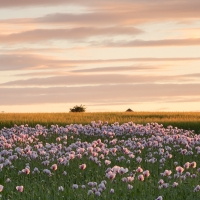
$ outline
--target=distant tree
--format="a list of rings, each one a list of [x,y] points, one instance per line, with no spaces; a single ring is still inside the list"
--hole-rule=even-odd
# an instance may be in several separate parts
[[[127,112],[133,112],[133,110],[131,110],[130,108],[125,111]]]
[[[85,112],[86,111],[86,107],[85,106],[81,104],[82,105],[78,106],[77,105],[72,108],[70,108],[70,112]]]

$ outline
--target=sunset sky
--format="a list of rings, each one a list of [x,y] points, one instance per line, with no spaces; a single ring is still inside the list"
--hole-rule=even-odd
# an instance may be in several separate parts
[[[124,111],[129,108],[136,111],[200,111],[200,0],[140,0],[103,0],[99,1],[91,0],[9,0],[0,2],[0,111],[11,112],[68,112],[71,107],[82,104],[86,106],[88,112],[109,111]]]

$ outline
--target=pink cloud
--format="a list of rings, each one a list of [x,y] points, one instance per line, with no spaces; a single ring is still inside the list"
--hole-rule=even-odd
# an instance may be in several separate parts
[[[95,36],[108,36],[129,35],[135,35],[143,33],[143,31],[139,29],[130,27],[111,27],[103,28],[83,27],[78,27],[80,28],[64,29],[39,29],[18,33],[14,33],[6,35],[0,35],[0,42],[3,43],[20,43],[24,42],[25,43],[34,42],[38,42],[52,40],[80,40],[89,38]]]
[[[0,88],[0,92],[2,96],[0,99],[0,105],[21,105],[34,104],[57,103],[87,103],[91,103],[95,104],[112,102],[112,104],[119,102],[150,102],[154,103],[159,102],[167,102],[172,101],[177,102],[182,101],[183,103],[186,95],[187,97],[184,101],[189,103],[190,99],[196,99],[197,102],[200,97],[199,90],[200,84],[147,84],[125,85],[107,85],[95,86],[73,87],[64,87],[34,88]]]
[[[31,52],[36,53],[41,51],[43,52],[47,50],[45,49],[30,49],[18,50],[23,52],[19,53],[18,52],[17,48],[16,50],[6,51],[8,53],[6,54],[1,53],[0,58],[0,71],[21,70],[28,70],[32,69],[33,70],[37,70],[39,65],[40,66],[45,66],[49,68],[47,69],[58,69],[62,68],[66,70],[71,70],[76,66],[80,66],[80,65],[84,67],[88,65],[95,64],[113,64],[126,62],[133,63],[137,62],[144,63],[149,63],[153,62],[153,64],[146,66],[148,67],[157,67],[155,66],[159,65],[154,63],[161,62],[177,62],[175,63],[186,61],[200,61],[200,57],[183,57],[161,58],[149,57],[137,58],[105,59],[99,59],[71,60],[65,59],[67,60],[60,60],[60,59],[48,56],[34,54],[30,54]],[[53,49],[49,48],[47,51],[59,52],[59,49]],[[105,70],[111,70],[112,68],[111,69],[107,68],[108,69],[99,69],[100,71]],[[141,64],[139,64],[140,69],[145,67],[145,66],[141,66]],[[93,69],[93,71],[98,71],[98,67],[97,69]]]
[[[63,86],[63,85],[67,86],[88,85],[107,85],[114,84],[118,85],[123,84],[132,84],[153,83],[161,82],[164,83],[169,82],[176,83],[181,81],[182,82],[190,82],[195,80],[193,79],[200,77],[200,73],[196,74],[174,75],[167,75],[169,76],[163,75],[137,75],[133,73],[131,74],[116,74],[114,69],[112,74],[78,74],[72,74],[74,73],[59,76],[57,75],[53,75],[50,77],[31,78],[24,80],[17,80],[4,83],[0,84],[0,86],[20,86],[24,87],[31,86]],[[154,69],[155,72],[158,69]],[[45,72],[43,72],[44,74],[45,76]]]
[[[184,39],[173,39],[155,40],[139,40],[125,41],[109,42],[107,41],[94,43],[90,45],[102,46],[111,47],[154,47],[171,46],[199,46],[200,44],[200,38],[186,38]]]
[[[88,8],[88,13],[77,14],[61,13],[57,13],[49,14],[45,16],[37,18],[4,20],[0,22],[13,23],[41,23],[50,24],[54,23],[59,24],[73,24],[81,26],[96,25],[122,25],[146,23],[150,22],[169,21],[179,21],[198,20],[200,17],[200,3],[198,0],[184,1],[180,0],[172,1],[139,1],[141,2],[135,1],[122,0],[116,1],[98,1],[84,0],[86,1],[76,0],[72,1],[66,0],[60,0],[56,1],[52,0],[41,0],[31,1],[21,0],[17,1],[12,0],[8,1],[0,1],[0,7],[7,7],[18,6],[21,8],[28,6],[53,5],[80,5]]]

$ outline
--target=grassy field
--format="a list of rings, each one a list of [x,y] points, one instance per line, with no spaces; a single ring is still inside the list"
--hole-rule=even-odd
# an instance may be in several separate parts
[[[108,121],[110,125],[115,122],[119,122],[120,124],[125,123],[131,121],[136,124],[144,124],[154,122],[160,123],[164,125],[164,127],[171,125],[175,127],[186,129],[195,130],[196,133],[200,133],[200,112],[133,112],[129,113],[125,112],[101,112],[97,113],[0,113],[0,128],[7,127],[11,127],[15,124],[19,125],[23,124],[27,124],[32,127],[38,124],[48,127],[53,124],[57,124],[60,126],[64,126],[67,124],[83,124],[83,125],[91,123],[91,121],[96,121],[100,120],[106,122],[104,121]]]

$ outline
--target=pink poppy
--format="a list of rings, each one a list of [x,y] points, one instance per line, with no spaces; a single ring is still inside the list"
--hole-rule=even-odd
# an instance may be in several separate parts
[[[78,167],[82,170],[84,170],[86,168],[86,164],[83,164]]]
[[[143,169],[140,167],[139,166],[136,170],[137,173],[139,173],[143,172]]]
[[[181,174],[182,174],[182,173],[184,170],[185,169],[180,166],[177,166],[176,169],[177,172]]]
[[[4,187],[3,185],[0,185],[0,191],[1,193]]]
[[[111,164],[111,161],[109,160],[105,160],[105,164],[107,165]]]
[[[23,192],[24,188],[24,186],[16,186],[17,191],[22,192]]]
[[[196,162],[191,162],[190,165],[191,168],[196,168]]]
[[[56,169],[57,171],[57,164],[53,164],[51,167],[51,169],[55,171]]]
[[[138,180],[140,181],[144,181],[144,176],[142,174],[138,176]]]
[[[30,173],[30,169],[28,168],[26,168],[22,170],[23,173],[28,174]]]
[[[184,165],[184,168],[187,169],[190,167],[190,163],[188,162],[187,161]]]
[[[150,175],[150,174],[149,170],[147,170],[143,172],[144,177],[149,177]]]

